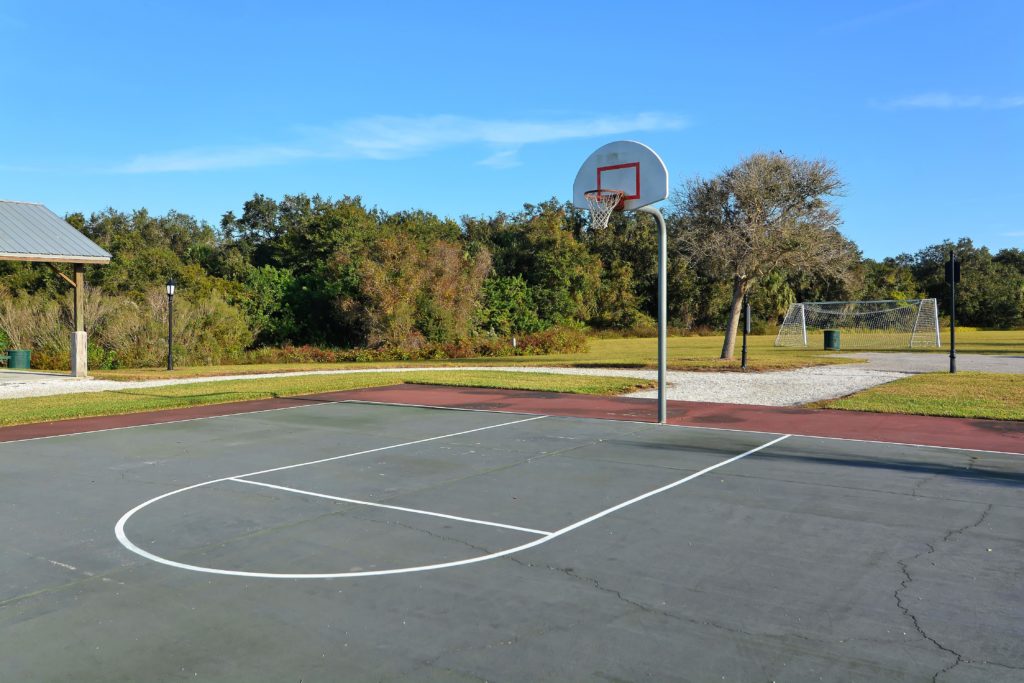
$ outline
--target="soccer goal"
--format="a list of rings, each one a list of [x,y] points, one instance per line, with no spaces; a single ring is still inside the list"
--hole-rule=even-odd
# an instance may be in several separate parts
[[[852,301],[794,303],[790,306],[775,341],[775,346],[802,347],[821,343],[825,329],[840,331],[842,349],[901,349],[936,348],[941,346],[936,298],[906,300]]]

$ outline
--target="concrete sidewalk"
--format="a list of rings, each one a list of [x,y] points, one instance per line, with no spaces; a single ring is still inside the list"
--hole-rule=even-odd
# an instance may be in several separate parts
[[[949,357],[947,353],[883,352],[864,352],[840,354],[842,357],[866,360],[868,369],[880,371],[892,371],[906,373],[949,372]],[[1020,355],[957,354],[957,370],[1000,373],[1024,374],[1024,352]]]

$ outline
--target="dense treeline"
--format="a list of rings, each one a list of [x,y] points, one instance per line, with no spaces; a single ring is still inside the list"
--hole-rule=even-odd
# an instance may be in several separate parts
[[[154,217],[144,210],[126,213],[111,209],[88,216],[73,214],[65,218],[114,255],[110,265],[86,269],[89,292],[86,315],[94,345],[90,362],[103,366],[158,364],[167,348],[161,343],[167,310],[163,284],[172,276],[177,282],[176,312],[182,356],[191,363],[239,360],[246,349],[292,345],[373,350],[409,358],[509,351],[510,338],[528,336],[546,349],[580,343],[571,332],[587,327],[624,333],[653,334],[657,287],[656,234],[648,216],[617,213],[605,229],[589,229],[586,213],[552,199],[513,213],[451,221],[420,210],[392,213],[365,207],[359,197],[286,196],[278,200],[255,194],[238,215],[226,213],[218,229],[177,211]],[[791,263],[768,270],[750,285],[750,297],[761,331],[772,329],[793,301],[946,297],[942,265],[952,247],[964,262],[958,316],[965,325],[1005,328],[1024,324],[1024,251],[1007,248],[995,254],[965,238],[879,261],[861,259],[854,245],[835,233],[853,259],[842,272],[808,272]],[[68,292],[45,265],[6,263],[0,267],[0,327],[15,345],[32,346],[38,353],[66,354]],[[670,210],[669,312],[671,325],[681,331],[721,333],[729,316],[734,284],[692,257],[686,213]]]

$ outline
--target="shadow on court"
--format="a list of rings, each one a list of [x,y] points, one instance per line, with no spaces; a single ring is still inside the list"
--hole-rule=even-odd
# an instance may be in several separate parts
[[[1020,471],[1009,468],[1001,469],[986,469],[984,465],[985,458],[973,458],[967,463],[940,463],[917,460],[912,461],[888,460],[883,458],[847,457],[833,457],[803,454],[790,454],[774,452],[762,454],[761,458],[773,461],[788,461],[795,464],[806,465],[813,463],[822,465],[846,468],[863,468],[926,476],[968,480],[974,483],[1024,488],[1024,477]]]

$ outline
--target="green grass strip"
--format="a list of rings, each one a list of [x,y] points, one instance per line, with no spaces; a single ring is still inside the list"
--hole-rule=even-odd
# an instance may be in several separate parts
[[[76,418],[126,414],[139,412],[366,388],[399,384],[404,382],[487,388],[518,389],[604,395],[612,395],[653,386],[653,382],[623,378],[612,378],[534,373],[510,373],[479,371],[446,372],[440,371],[412,371],[405,373],[360,373],[337,375],[316,375],[205,382],[145,388],[0,400],[0,425],[6,426]]]
[[[603,395],[616,395],[632,391],[656,387],[656,381],[618,377],[614,378],[582,375],[558,375],[547,373],[468,371],[431,371],[401,373],[406,383],[415,384],[437,384],[449,386],[533,390],[580,394]]]
[[[876,412],[1006,420],[1024,420],[1024,375],[995,373],[961,372],[956,374],[934,373],[916,375],[863,391],[844,398],[819,403],[814,406],[834,409]]]
[[[552,366],[602,368],[657,368],[657,340],[653,338],[591,339],[588,351],[579,353],[522,356],[365,363],[264,363],[260,364],[180,367],[171,372],[158,368],[146,368],[110,370],[93,369],[93,374],[100,379],[137,380],[312,370],[343,369],[373,370],[378,368],[431,367],[443,368],[450,365],[475,366],[484,369],[488,366]],[[808,349],[777,348],[773,346],[774,336],[761,335],[750,337],[748,367],[752,370],[780,370],[841,363],[859,363],[864,361],[844,358],[825,352],[818,346]],[[721,371],[740,371],[740,347],[737,343],[735,358],[727,361],[719,359],[722,337],[670,337],[667,341],[667,367],[672,370]]]

